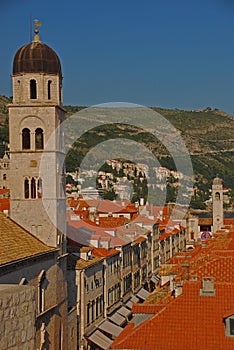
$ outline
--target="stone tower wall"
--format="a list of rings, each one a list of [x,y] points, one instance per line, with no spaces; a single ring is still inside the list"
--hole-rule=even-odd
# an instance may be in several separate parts
[[[0,285],[0,328],[1,350],[17,350],[21,349],[36,350],[35,335],[36,330],[35,327],[35,288],[28,286],[23,286],[11,285]]]

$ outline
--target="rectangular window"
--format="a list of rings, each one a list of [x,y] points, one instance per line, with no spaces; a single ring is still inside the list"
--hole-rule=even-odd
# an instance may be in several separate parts
[[[100,296],[100,314],[104,313],[103,312],[103,296]]]
[[[96,319],[99,315],[99,298],[97,298],[96,301]]]
[[[93,299],[92,303],[92,307],[91,305],[92,309],[91,312],[92,318],[91,316],[92,323],[94,320],[94,312],[95,306],[95,302]]]
[[[131,288],[132,283],[131,274],[130,274],[124,278],[124,292],[126,292],[130,290]]]
[[[87,305],[86,309],[87,307],[86,312],[86,320],[87,322],[86,321],[87,325],[90,323],[90,311],[89,313],[90,306],[88,303]]]
[[[234,335],[234,319],[231,318],[230,321],[230,335]]]

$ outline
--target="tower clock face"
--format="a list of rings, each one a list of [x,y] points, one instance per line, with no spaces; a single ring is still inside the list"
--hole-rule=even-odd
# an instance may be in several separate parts
[[[221,220],[220,216],[217,216],[215,220],[216,220],[216,223],[219,223]]]

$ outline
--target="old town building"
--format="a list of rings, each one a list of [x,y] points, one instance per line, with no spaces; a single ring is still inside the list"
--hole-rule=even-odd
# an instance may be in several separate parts
[[[64,153],[62,139],[62,132],[55,133],[56,128],[64,119],[64,112],[62,106],[62,75],[60,61],[56,53],[48,45],[41,43],[37,30],[32,42],[20,48],[15,55],[13,62],[12,80],[13,92],[13,102],[9,106],[10,160],[10,171],[8,167],[8,159],[4,156],[3,160],[7,174],[10,191],[10,207],[9,218],[1,214],[0,219],[1,225],[0,294],[0,298],[6,298],[3,285],[7,284],[9,293],[7,298],[15,300],[15,285],[20,285],[20,292],[23,296],[14,304],[15,308],[10,309],[12,324],[10,325],[7,317],[3,319],[4,333],[0,336],[4,341],[1,345],[2,349],[18,348],[24,347],[28,349],[67,349],[67,329],[68,323],[67,312],[66,254],[65,235],[65,198],[61,180],[63,174],[61,160]],[[21,321],[25,308],[25,313],[31,310],[30,317],[27,327],[20,331],[17,326]],[[47,168],[41,169],[42,157],[48,160],[44,164]],[[50,138],[54,141],[46,149],[46,144]],[[16,311],[19,307],[22,310],[20,314]],[[10,335],[14,329],[15,335]]]

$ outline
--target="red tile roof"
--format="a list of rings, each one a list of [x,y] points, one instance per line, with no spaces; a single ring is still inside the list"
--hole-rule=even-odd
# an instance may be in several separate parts
[[[10,208],[10,198],[0,198],[0,211],[3,212],[4,210],[8,210],[9,212]]]
[[[147,240],[145,237],[141,237],[141,236],[137,238],[134,240],[134,242],[139,243],[141,243]]]
[[[110,243],[111,247],[119,246],[125,244],[126,244],[126,242],[120,238],[110,234],[106,231],[106,229],[98,227],[97,225],[90,220],[86,219],[80,220],[72,220],[70,214],[74,214],[71,212],[67,211],[67,223],[68,221],[67,230],[67,236],[72,240],[79,243],[80,245],[84,245],[88,246],[91,245],[91,240],[97,238],[97,236],[101,239],[106,238],[110,239]]]
[[[139,215],[134,216],[134,219],[136,223],[141,223],[147,225],[151,225],[153,226],[157,221],[158,223],[158,219],[153,219],[143,216],[139,214]]]
[[[0,265],[8,264],[22,259],[29,258],[40,255],[46,253],[56,251],[56,249],[48,246],[42,242],[40,240],[24,229],[15,222],[8,217],[7,217],[2,213],[0,213]]]
[[[135,314],[155,314],[162,310],[164,307],[163,305],[153,304],[148,305],[146,304],[145,304],[136,303],[132,305],[132,313]]]
[[[93,248],[92,253],[95,256],[103,257],[107,257],[119,254],[119,251],[115,249],[111,248],[110,249],[100,248]]]
[[[216,291],[216,296],[200,296],[200,283],[185,283],[183,289],[183,294],[176,298],[158,313],[146,321],[133,328],[133,326],[129,327],[116,338],[111,347],[113,349],[132,349],[153,350],[157,349],[164,350],[174,349],[181,350],[195,350],[199,349],[212,350],[234,350],[234,338],[225,336],[225,327],[223,321],[224,314],[233,307],[234,284],[219,284],[215,285]]]
[[[171,296],[165,297],[159,302],[150,301],[140,305],[133,305],[133,313],[147,314],[152,313],[155,315],[135,327],[129,327],[112,343],[112,348],[117,349],[145,349],[150,350],[156,349],[155,344],[157,344],[157,348],[161,350],[175,349],[180,350],[195,350],[200,349],[213,350],[215,349],[224,350],[234,349],[234,337],[227,337],[225,331],[225,326],[223,319],[234,313],[233,309],[234,303],[234,252],[233,247],[234,235],[234,231],[229,228],[229,232],[221,233],[214,235],[214,238],[206,240],[206,248],[199,244],[191,251],[177,253],[176,257],[170,260],[170,265],[165,265],[171,273],[176,272],[175,281],[179,280],[183,281],[183,294],[176,298]],[[202,279],[207,276],[211,276],[215,282],[215,295],[211,296],[204,296],[200,295],[201,284]]]
[[[78,205],[79,201],[78,200],[70,199],[68,197],[67,202],[68,207],[72,208],[76,208]]]
[[[123,225],[130,221],[124,217],[99,217],[99,221],[98,225],[99,227],[108,228],[115,228]]]
[[[124,207],[121,207],[121,206],[117,204],[112,201],[108,200],[105,200],[101,201],[98,208],[98,212],[101,213],[118,213],[122,211],[123,211]]]
[[[158,239],[159,241],[164,240],[171,236],[171,233],[163,233],[165,234],[161,234]]]
[[[3,189],[0,189],[0,197],[4,195],[8,195],[9,197],[10,193],[10,189],[5,189],[7,188]]]

